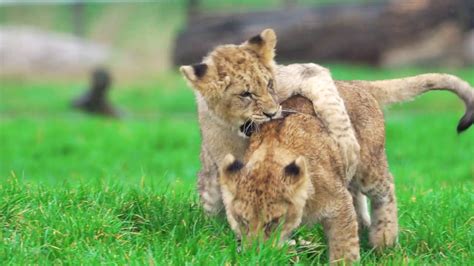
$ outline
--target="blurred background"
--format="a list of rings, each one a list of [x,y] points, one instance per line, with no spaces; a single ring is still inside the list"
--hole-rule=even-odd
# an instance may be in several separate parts
[[[198,169],[199,135],[193,94],[177,72],[178,65],[198,62],[216,45],[227,43],[240,43],[268,27],[274,28],[278,34],[277,63],[316,62],[332,69],[335,79],[380,79],[400,77],[428,72],[446,72],[458,75],[474,85],[474,0],[259,0],[95,1],[56,1],[0,0],[0,136],[1,146],[0,177],[15,176],[46,183],[104,180],[142,181],[147,179],[171,181],[193,180]],[[426,120],[430,113],[435,117],[449,116],[442,124],[452,133],[463,106],[453,95],[435,93],[406,106],[393,108],[389,116],[397,129],[409,128],[419,119]],[[114,119],[91,116],[86,112],[118,118]],[[428,145],[426,153],[435,148]]]
[[[421,66],[461,67],[474,63],[474,3],[469,0],[339,0],[326,1],[282,0],[239,1],[195,0],[167,1],[43,1],[1,0],[0,5],[1,41],[0,45],[1,75],[45,75],[84,75],[97,65],[107,65],[120,77],[134,77],[174,69],[177,65],[197,62],[214,46],[225,43],[240,43],[268,26],[274,28],[279,36],[278,62],[345,62],[384,67]]]

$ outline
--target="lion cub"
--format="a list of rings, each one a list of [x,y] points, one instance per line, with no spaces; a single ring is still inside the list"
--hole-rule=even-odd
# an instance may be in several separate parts
[[[257,237],[267,238],[278,227],[281,233],[280,239],[285,240],[295,228],[302,223],[311,224],[318,221],[322,222],[329,244],[330,261],[355,261],[359,259],[358,222],[353,200],[349,191],[366,194],[372,202],[372,224],[369,231],[371,244],[376,248],[394,244],[398,233],[397,211],[392,177],[389,172],[384,150],[385,138],[383,115],[376,100],[366,88],[346,82],[337,82],[341,95],[344,99],[361,147],[361,163],[357,170],[354,180],[349,184],[345,177],[344,160],[338,145],[330,136],[329,131],[322,120],[315,115],[310,101],[299,96],[295,96],[284,102],[283,107],[298,111],[283,119],[269,122],[261,126],[250,139],[250,145],[244,158],[245,165],[231,155],[227,155],[221,164],[220,173],[220,184],[228,222],[238,236],[253,239]]]
[[[321,122],[313,116],[305,114],[292,114],[284,119],[268,123],[261,127],[261,131],[252,137],[246,165],[235,159],[233,155],[226,156],[222,164],[221,181],[224,203],[226,208],[228,222],[237,235],[248,241],[252,241],[260,237],[266,240],[278,228],[281,234],[280,240],[286,240],[294,229],[304,220],[311,222],[321,220],[329,243],[330,262],[338,260],[355,261],[359,259],[359,246],[357,218],[351,196],[346,186],[342,157],[336,145]]]

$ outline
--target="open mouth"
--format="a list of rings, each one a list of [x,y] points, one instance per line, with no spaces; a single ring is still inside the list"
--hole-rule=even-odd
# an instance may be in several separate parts
[[[239,127],[240,132],[244,134],[245,136],[250,137],[255,130],[256,129],[256,125],[255,123],[251,121],[247,121],[247,122],[240,126],[240,129]]]

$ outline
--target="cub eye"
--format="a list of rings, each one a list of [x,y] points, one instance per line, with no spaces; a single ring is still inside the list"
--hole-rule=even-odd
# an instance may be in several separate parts
[[[239,95],[242,97],[252,97],[252,93],[248,92],[250,91],[247,91],[243,92]]]

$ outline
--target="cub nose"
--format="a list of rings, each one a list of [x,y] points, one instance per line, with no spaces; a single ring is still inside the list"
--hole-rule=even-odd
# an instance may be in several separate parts
[[[278,112],[269,113],[263,112],[263,114],[269,118],[270,118],[274,117],[277,113]]]

